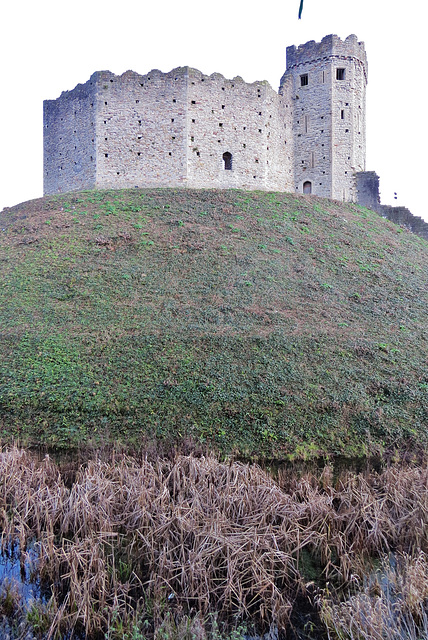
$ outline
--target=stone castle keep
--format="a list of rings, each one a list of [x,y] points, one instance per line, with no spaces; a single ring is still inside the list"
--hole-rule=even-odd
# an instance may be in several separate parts
[[[119,77],[108,71],[95,72],[85,84],[62,94],[58,99],[44,101],[44,195],[97,188],[168,187],[255,189],[313,194],[342,201],[357,202],[404,226],[428,239],[428,224],[402,207],[388,207],[380,204],[378,175],[365,171],[366,145],[365,104],[366,100],[367,62],[364,44],[351,34],[343,42],[337,35],[328,35],[319,43],[312,41],[298,47],[287,47],[286,70],[281,79],[278,93],[265,81],[248,84],[239,77],[229,80],[216,73],[209,76],[187,66],[164,73],[156,69],[143,76],[130,70]]]
[[[298,47],[288,47],[286,68],[277,94],[266,81],[247,84],[239,76],[229,81],[219,74],[209,76],[189,67],[177,68],[165,74],[156,69],[143,76],[131,71],[119,76],[107,71],[95,72],[86,83],[60,95],[59,99],[44,101],[44,194],[95,188],[159,187],[230,188],[255,189],[309,193],[345,201],[357,201],[356,173],[365,171],[365,103],[367,76],[367,63],[364,45],[353,34],[343,41],[337,35],[328,35],[319,43],[312,41]]]

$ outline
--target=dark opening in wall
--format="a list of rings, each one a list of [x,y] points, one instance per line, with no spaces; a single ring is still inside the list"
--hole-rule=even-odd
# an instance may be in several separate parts
[[[341,113],[341,118],[343,121],[344,117],[344,111],[342,108]]]
[[[192,119],[192,123],[195,123],[196,122],[195,119]]]
[[[303,184],[303,193],[306,194],[311,194],[312,192],[312,183],[309,181],[305,181]]]
[[[195,99],[194,101],[193,99],[191,102],[192,105],[195,105],[196,103]]]
[[[229,152],[225,152],[224,154],[223,152],[223,157],[224,169],[227,170],[232,170],[232,154]]]
[[[300,86],[307,86],[308,84],[308,74],[304,74],[300,75]]]
[[[345,78],[345,69],[343,68],[337,68],[336,71],[336,79],[339,80],[344,80]]]

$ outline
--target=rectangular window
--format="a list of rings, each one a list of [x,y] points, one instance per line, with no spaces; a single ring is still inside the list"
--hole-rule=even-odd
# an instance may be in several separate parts
[[[308,133],[309,125],[309,117],[307,116],[305,116],[304,123],[305,133]]]
[[[342,108],[341,113],[341,118],[343,121],[344,117],[344,111]]]
[[[308,84],[308,74],[304,74],[300,75],[300,86],[307,86]]]
[[[336,71],[336,79],[339,80],[344,80],[345,78],[345,69],[343,68],[337,68]]]

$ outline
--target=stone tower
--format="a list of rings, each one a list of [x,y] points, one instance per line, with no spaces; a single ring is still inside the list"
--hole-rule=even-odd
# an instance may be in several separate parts
[[[280,91],[285,101],[290,103],[292,111],[294,150],[294,187],[296,192],[313,194],[344,201],[357,201],[355,174],[365,170],[366,142],[365,107],[367,76],[367,60],[363,42],[358,42],[356,35],[350,35],[343,41],[336,35],[328,35],[319,43],[312,41],[297,47],[293,46],[287,47],[287,61],[286,70],[281,80]]]

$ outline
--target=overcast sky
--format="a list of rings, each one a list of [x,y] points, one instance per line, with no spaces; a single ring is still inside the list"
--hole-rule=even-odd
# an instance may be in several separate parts
[[[109,70],[119,75],[130,68],[143,75],[155,67],[165,72],[175,67],[189,65],[207,74],[218,72],[229,78],[239,75],[246,81],[267,80],[276,90],[286,66],[286,46],[297,45],[334,33],[343,39],[354,32],[365,44],[368,57],[369,75],[367,99],[367,170],[375,170],[380,176],[381,195],[383,204],[402,204],[428,221],[427,197],[424,191],[427,148],[425,77],[427,9],[423,1],[394,3],[388,0],[305,0],[302,20],[297,19],[299,0],[219,0],[212,2],[197,0],[123,0],[114,3],[108,0],[54,0],[5,0],[0,9],[2,32],[0,38],[0,117],[1,137],[0,208],[42,196],[42,104],[44,99],[52,99],[86,81],[95,70]]]

